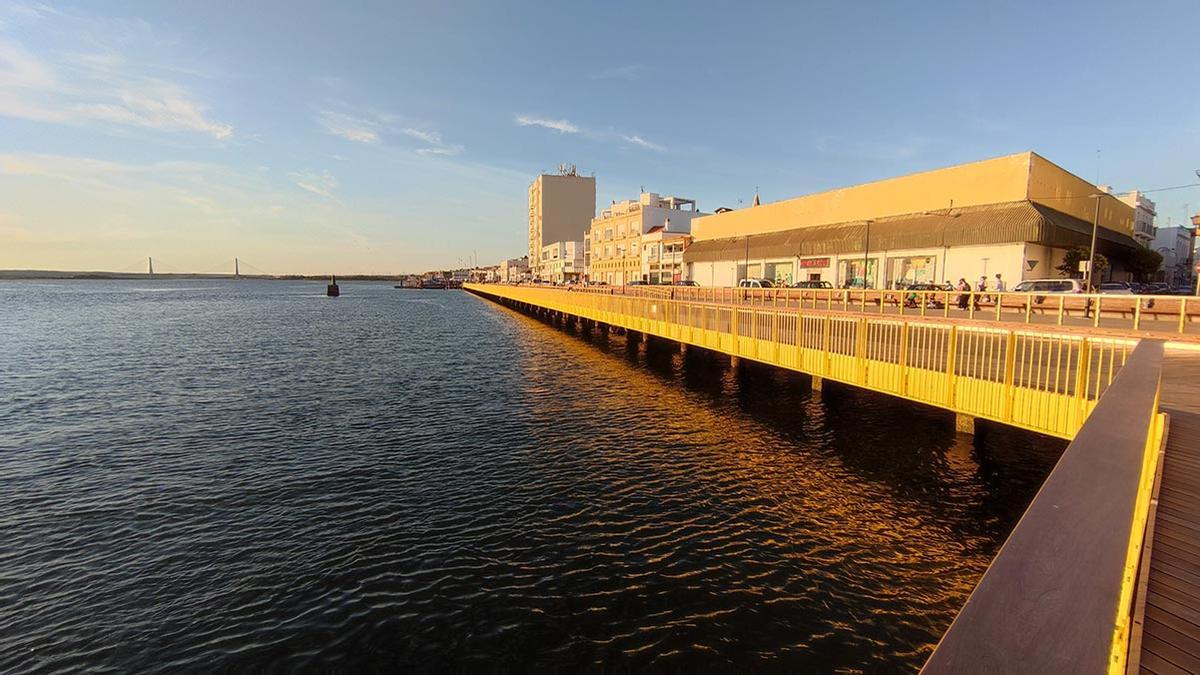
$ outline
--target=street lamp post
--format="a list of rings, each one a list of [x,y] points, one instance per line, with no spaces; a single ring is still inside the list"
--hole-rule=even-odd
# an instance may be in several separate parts
[[[1096,243],[1098,227],[1098,221],[1100,209],[1100,199],[1104,193],[1095,193],[1090,196],[1096,200],[1095,211],[1091,236],[1091,241],[1089,251],[1089,259],[1086,271],[1085,284],[1085,292],[1091,292],[1092,288]]]
[[[870,226],[872,222],[871,218],[865,221],[865,227],[863,269],[863,291],[867,289],[868,280],[869,244]]]

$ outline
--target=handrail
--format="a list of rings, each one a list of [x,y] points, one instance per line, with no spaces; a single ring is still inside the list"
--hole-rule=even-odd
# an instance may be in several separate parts
[[[968,672],[1089,673],[1124,672],[1137,570],[1163,427],[1163,416],[1157,410],[1164,349],[1162,341],[1142,340],[1067,449],[925,665],[924,674]]]
[[[1101,320],[1118,322],[1110,327],[1141,332],[1186,333],[1190,324],[1200,324],[1200,296],[1076,293],[1029,293],[981,291],[880,289],[820,289],[786,288],[760,289],[720,287],[654,286],[575,286],[569,287],[579,293],[644,297],[667,297],[673,299],[758,306],[821,308],[887,314],[952,317],[961,316],[975,320],[1018,322],[1027,324],[1048,323],[1063,325],[1072,320],[1095,327],[1102,327]]]

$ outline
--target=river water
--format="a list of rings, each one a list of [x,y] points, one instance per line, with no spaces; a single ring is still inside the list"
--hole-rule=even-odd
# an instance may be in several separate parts
[[[342,284],[342,298],[325,299],[323,285],[300,281],[0,281],[0,671],[239,669],[807,669],[916,669],[929,654],[1061,452],[1061,442],[994,427],[974,438],[956,435],[948,414],[837,386],[813,395],[805,377],[747,363],[735,370],[715,355],[555,327],[462,292],[397,290],[385,284]]]

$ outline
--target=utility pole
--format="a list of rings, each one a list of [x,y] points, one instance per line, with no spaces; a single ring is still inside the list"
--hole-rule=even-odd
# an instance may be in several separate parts
[[[1095,259],[1095,253],[1100,207],[1100,200],[1104,193],[1095,193],[1091,196],[1096,200],[1093,224],[1091,235],[1091,241],[1089,251],[1089,259],[1085,275],[1085,292],[1090,293],[1093,279],[1093,271]]]
[[[152,257],[148,257],[148,275],[153,278],[154,273],[153,266]]]
[[[235,278],[240,278],[239,261],[237,257],[235,257]]]
[[[868,256],[869,250],[869,238],[871,219],[867,219],[865,222],[865,227],[863,269],[863,289],[866,290],[868,286],[868,266],[869,260]]]

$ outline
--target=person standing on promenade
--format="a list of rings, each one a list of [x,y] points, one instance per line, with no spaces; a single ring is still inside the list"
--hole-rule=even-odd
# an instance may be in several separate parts
[[[965,280],[965,278],[960,278],[956,287],[960,294],[959,295],[957,301],[958,307],[960,310],[964,310],[968,308],[970,286]]]

